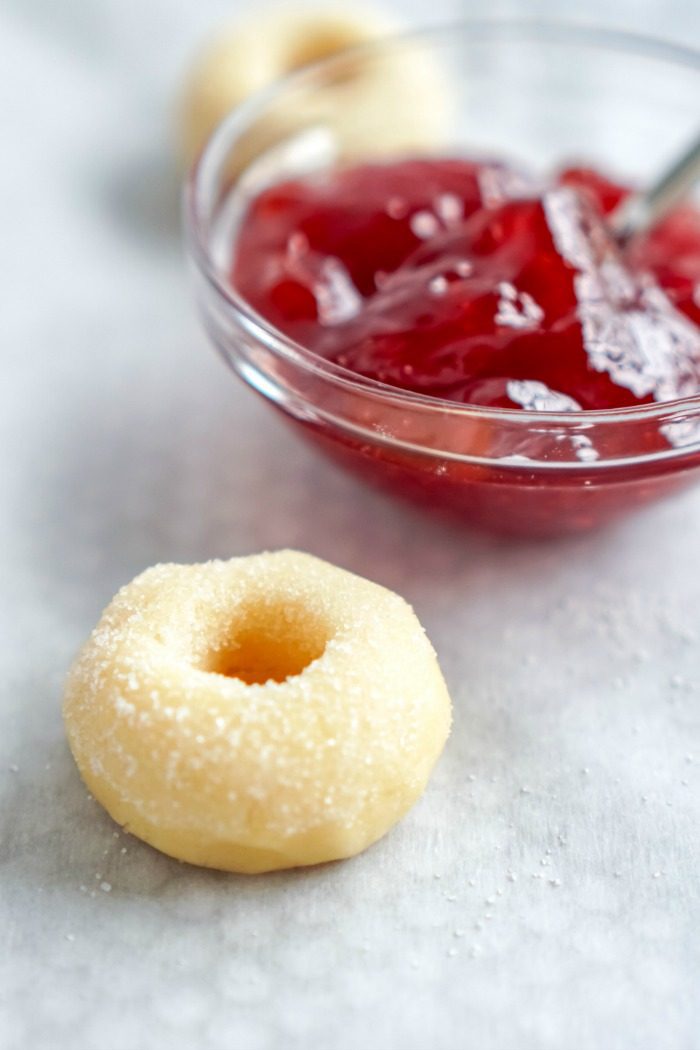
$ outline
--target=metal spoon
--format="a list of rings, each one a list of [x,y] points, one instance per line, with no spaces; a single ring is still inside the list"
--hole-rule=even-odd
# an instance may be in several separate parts
[[[633,194],[624,200],[608,218],[618,243],[624,244],[640,234],[645,232],[686,195],[700,177],[700,137],[698,137],[684,153],[645,191]]]

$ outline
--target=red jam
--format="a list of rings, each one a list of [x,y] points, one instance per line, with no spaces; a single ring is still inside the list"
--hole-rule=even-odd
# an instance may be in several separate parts
[[[620,249],[604,219],[630,191],[587,168],[569,168],[545,186],[505,164],[448,159],[361,165],[268,188],[252,201],[239,230],[231,281],[258,312],[302,345],[356,373],[396,387],[470,405],[564,412],[621,408],[688,397],[700,393],[700,213],[689,206],[678,207],[649,234]],[[662,435],[658,440],[668,448],[673,437]]]
[[[689,396],[700,391],[700,332],[691,321],[700,322],[700,215],[690,208],[678,209],[649,236],[626,252],[619,250],[603,219],[628,192],[587,169],[564,170],[555,184],[540,191],[518,173],[495,164],[413,160],[385,166],[369,165],[343,170],[321,179],[291,182],[267,190],[254,201],[242,228],[232,280],[258,311],[299,342],[355,372],[397,387],[459,402],[495,407],[563,410],[616,408]]]

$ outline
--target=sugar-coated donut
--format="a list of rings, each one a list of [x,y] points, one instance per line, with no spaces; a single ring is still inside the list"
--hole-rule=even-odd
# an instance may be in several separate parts
[[[287,103],[279,98],[238,144],[237,164],[229,163],[232,174],[271,146],[304,129],[319,125],[332,127],[337,132],[337,147],[344,158],[438,147],[444,144],[450,117],[444,70],[425,45],[404,46],[387,50],[378,60],[348,58],[323,85],[307,92],[293,92]],[[222,30],[200,56],[187,80],[179,115],[180,154],[187,165],[196,159],[216,126],[245,99],[302,66],[387,36],[397,28],[390,19],[356,5],[346,9],[258,12]]]
[[[393,592],[302,552],[283,551],[193,565],[155,565],[118,592],[71,669],[66,686],[64,713],[70,747],[89,790],[119,824],[166,854],[200,865],[239,872],[258,872],[351,857],[381,837],[421,795],[450,729],[450,700],[433,650],[411,606]]]

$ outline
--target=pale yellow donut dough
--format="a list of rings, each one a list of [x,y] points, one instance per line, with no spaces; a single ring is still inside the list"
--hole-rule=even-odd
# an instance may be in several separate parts
[[[317,124],[335,129],[339,154],[344,159],[436,147],[444,143],[449,119],[448,93],[443,71],[426,47],[405,45],[376,60],[349,60],[337,69],[337,80],[327,80],[322,88],[296,93],[275,102],[238,143],[236,157],[227,166],[231,172],[242,170],[249,162],[273,144]],[[346,10],[265,12],[223,30],[203,52],[188,78],[179,113],[180,152],[186,165],[197,157],[216,126],[245,99],[302,66],[387,35],[397,27],[385,17],[355,6]]]
[[[450,700],[432,648],[409,604],[389,590],[304,553],[282,551],[195,565],[159,565],[144,572],[115,596],[69,673],[63,710],[70,745],[87,787],[119,824],[165,853],[192,863],[233,871],[258,872],[351,857],[381,837],[421,795],[450,729]]]

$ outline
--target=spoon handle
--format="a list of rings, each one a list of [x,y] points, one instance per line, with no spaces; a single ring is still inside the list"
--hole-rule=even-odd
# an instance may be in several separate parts
[[[686,195],[700,177],[700,136],[691,145],[653,185],[643,192],[632,194],[616,208],[609,220],[618,242],[625,243],[651,227],[672,207]]]

